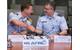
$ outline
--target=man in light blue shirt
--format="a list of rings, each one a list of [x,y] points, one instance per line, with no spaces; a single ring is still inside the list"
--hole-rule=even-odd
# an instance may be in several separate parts
[[[9,14],[9,18],[8,29],[8,34],[16,34],[14,35],[20,34],[25,35],[27,32],[26,33],[27,29],[33,32],[35,31],[35,28],[31,25],[31,21],[28,20],[30,15],[31,15],[32,11],[33,11],[32,8],[32,4],[29,3],[25,3],[21,5],[21,11],[19,12],[12,12]],[[23,33],[22,34],[22,32],[23,32]]]
[[[47,35],[51,37],[54,35],[61,34],[59,35],[63,35],[67,34],[67,29],[68,29],[66,21],[63,15],[60,14],[55,12],[55,4],[53,3],[46,3],[44,7],[44,13],[45,15],[41,17],[39,17],[36,28],[37,30],[37,32],[42,33],[42,31],[44,35]]]

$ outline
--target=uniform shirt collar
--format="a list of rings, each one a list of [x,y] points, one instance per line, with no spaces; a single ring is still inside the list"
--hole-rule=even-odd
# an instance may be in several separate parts
[[[53,16],[50,16],[46,15],[47,18],[52,19],[50,18],[55,18],[56,17],[58,13],[56,12],[54,12]]]

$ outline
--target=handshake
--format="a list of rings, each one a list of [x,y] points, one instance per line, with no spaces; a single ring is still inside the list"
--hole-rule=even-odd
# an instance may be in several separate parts
[[[28,25],[27,29],[33,32],[41,34],[42,32],[42,30],[38,29],[37,29],[31,25]]]

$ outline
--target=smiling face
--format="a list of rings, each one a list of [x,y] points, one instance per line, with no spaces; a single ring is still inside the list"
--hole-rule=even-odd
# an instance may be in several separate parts
[[[23,12],[23,14],[26,14],[22,16],[30,16],[33,12],[32,4],[28,3],[25,3],[21,5],[21,12]]]
[[[28,10],[26,7],[24,10],[24,11],[29,17],[33,12],[32,6],[29,6]]]

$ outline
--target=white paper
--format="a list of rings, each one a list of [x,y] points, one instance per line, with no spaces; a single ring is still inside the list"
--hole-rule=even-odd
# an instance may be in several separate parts
[[[71,36],[54,36],[54,42],[62,42],[67,43],[71,43]]]
[[[13,42],[23,42],[23,41],[26,37],[26,35],[8,35],[8,39],[9,39]]]
[[[39,49],[40,50],[40,48],[44,48],[42,49],[45,50],[43,49],[48,50],[49,44],[49,40],[48,39],[44,37],[43,39],[38,38],[40,37],[35,36],[34,39],[24,39],[23,42],[23,50],[37,50]],[[45,49],[45,47],[46,47],[46,48]],[[33,48],[34,49],[32,49],[32,48]]]

